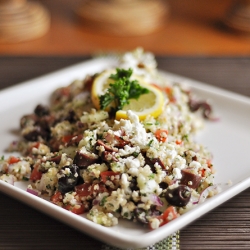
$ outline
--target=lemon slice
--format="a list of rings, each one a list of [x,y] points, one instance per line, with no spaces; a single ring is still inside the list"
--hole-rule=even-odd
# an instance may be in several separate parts
[[[116,70],[114,69],[110,69],[112,70],[108,70],[104,71],[96,77],[93,83],[92,89],[91,92],[91,99],[96,109],[100,109],[100,102],[99,97],[104,94],[105,94],[106,88],[107,90],[109,88],[109,84],[113,82],[112,79],[109,79],[110,75],[116,73]]]
[[[149,89],[150,92],[146,94],[141,95],[138,99],[138,100],[134,99],[130,99],[128,104],[123,107],[123,109],[116,112],[116,119],[118,120],[123,119],[127,119],[127,111],[130,110],[134,112],[138,116],[140,120],[144,120],[148,115],[150,115],[155,118],[159,116],[162,112],[164,101],[163,93],[157,88],[152,85],[140,82],[141,85],[146,88]]]
[[[156,87],[150,84],[146,83],[138,76],[132,75],[131,79],[136,79],[140,85],[148,89],[150,93],[143,94],[137,99],[129,99],[129,104],[125,105],[122,110],[116,111],[116,119],[118,120],[123,119],[127,119],[127,111],[130,110],[134,112],[138,116],[140,120],[144,120],[149,114],[154,117],[158,117],[161,113],[163,108],[164,102],[164,96],[162,92]],[[103,72],[94,80],[91,93],[91,98],[94,105],[97,109],[100,109],[99,96],[103,95],[108,87],[109,89],[109,85],[113,81],[109,79],[110,75],[115,73],[117,71],[114,69],[111,70],[108,70]]]

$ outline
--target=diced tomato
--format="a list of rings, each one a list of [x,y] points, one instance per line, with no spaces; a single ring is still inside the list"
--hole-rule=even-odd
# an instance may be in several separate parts
[[[160,86],[158,84],[152,83],[150,84],[157,88],[161,91],[164,91],[164,89]]]
[[[109,192],[106,187],[104,183],[94,183],[92,184],[88,183],[84,183],[75,187],[75,191],[80,198],[85,197],[91,196],[90,197],[96,196],[100,193]]]
[[[199,171],[199,172],[203,178],[205,175],[205,169],[204,168]]]
[[[173,91],[171,87],[162,87],[156,84],[152,83],[150,84],[157,88],[161,91],[166,93],[168,97],[170,102],[175,102],[176,100],[176,99],[173,95]]]
[[[156,84],[152,83],[151,85],[152,85],[157,88],[161,91],[166,93],[168,97],[170,102],[175,102],[176,100],[174,96],[173,95],[173,91],[171,87],[162,87]]]
[[[70,94],[70,88],[68,87],[62,87],[61,90],[61,94],[64,96],[69,96]]]
[[[168,96],[170,102],[175,102],[176,100],[176,99],[173,95],[173,91],[171,87],[165,87],[165,89],[164,89],[166,93]]]
[[[13,164],[19,162],[20,160],[20,159],[14,156],[10,156],[8,160],[8,161],[9,164]]]
[[[42,176],[42,172],[39,171],[39,165],[35,165],[31,173],[30,178],[31,181],[35,181],[40,180]]]
[[[94,191],[98,191],[98,193],[110,192],[113,190],[108,190],[105,185],[104,183],[99,183],[98,186],[98,190],[95,189],[95,185],[94,187]]]
[[[38,149],[40,145],[40,142],[36,142],[32,144],[32,148],[37,148]]]
[[[172,88],[170,87],[165,87],[164,89],[165,91],[168,95],[172,94]]]
[[[112,182],[112,177],[115,178],[116,176],[120,176],[120,173],[115,172],[111,171],[103,171],[105,172],[101,172],[100,177],[101,175],[101,180],[104,184],[107,180],[111,180]]]
[[[207,162],[207,164],[209,168],[213,166],[214,165],[210,162],[212,161],[208,159]]]
[[[176,140],[176,144],[179,145],[181,145],[183,141],[181,140]]]
[[[62,141],[63,143],[67,143],[75,136],[71,135],[66,135],[62,137]]]
[[[165,142],[167,140],[168,130],[164,129],[157,129],[155,133],[155,137],[156,137],[158,141],[163,142]]]
[[[51,196],[50,200],[51,200],[52,203],[57,204],[62,201],[62,197],[63,199],[61,192],[57,191],[56,193],[55,191],[55,194]]]
[[[211,171],[211,173],[215,173],[215,170],[212,163],[210,159],[208,159],[207,162],[208,167]]]
[[[162,215],[157,218],[160,219],[162,221],[160,225],[160,226],[164,225],[173,220],[177,218],[180,215],[177,212],[175,207],[171,206],[167,208]]]
[[[27,150],[28,155],[29,154],[32,154],[32,150],[33,148],[37,148],[38,149],[40,145],[40,142],[35,142],[31,144]]]
[[[92,195],[93,191],[92,189],[92,185],[89,183],[84,183],[75,187],[75,190],[78,196],[79,195],[81,197],[86,197]]]
[[[74,206],[70,204],[64,204],[62,207],[67,210],[73,212],[71,213],[80,214],[84,213],[84,206],[83,204],[75,205]],[[58,205],[63,200],[63,196],[62,196],[61,192],[58,191],[50,198],[51,202]]]
[[[73,212],[71,213],[79,214],[83,214],[84,212],[84,206],[83,204],[77,205],[71,206],[73,205],[68,204],[66,205],[64,205],[63,208],[65,208],[67,210]]]
[[[115,135],[115,138],[117,142],[117,146],[116,144],[117,147],[122,147],[122,149],[125,145],[129,144],[129,141],[123,139],[122,137]]]

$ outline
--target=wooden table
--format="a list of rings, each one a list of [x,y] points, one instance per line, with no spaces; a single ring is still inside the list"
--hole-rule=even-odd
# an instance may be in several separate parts
[[[0,232],[0,250],[63,249],[74,249],[103,250],[102,243],[63,224],[5,195],[0,192],[0,219],[1,223]],[[180,250],[223,249],[227,250],[234,249],[250,249],[250,189],[248,189],[226,203],[199,219],[180,231]],[[221,87],[250,97],[250,57],[182,57],[158,56],[157,60],[160,68],[175,73],[208,83],[209,84]],[[31,56],[27,57],[5,56],[0,56],[0,89],[4,88],[41,75],[73,64],[89,58],[85,56],[51,56],[39,57]]]

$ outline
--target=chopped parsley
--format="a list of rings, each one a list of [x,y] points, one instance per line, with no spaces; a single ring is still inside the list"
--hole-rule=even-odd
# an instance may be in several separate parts
[[[156,126],[160,124],[159,121],[155,121],[155,123],[151,122],[146,122],[145,125],[149,126],[156,125]]]
[[[150,147],[154,140],[152,138],[147,145],[148,146]]]
[[[149,179],[154,179],[155,175],[155,173],[154,175],[153,173],[149,175]]]
[[[188,143],[189,139],[187,134],[186,134],[182,136],[182,140],[186,140]]]
[[[107,196],[104,196],[100,202],[100,206],[104,206],[107,200]]]
[[[100,105],[101,109],[105,109],[110,106],[112,105],[111,110],[111,111],[115,112],[119,110],[122,110],[125,105],[129,103],[129,99],[137,99],[143,94],[149,93],[148,89],[143,87],[139,84],[137,80],[131,80],[130,78],[132,74],[132,69],[124,70],[126,69],[121,69],[117,68],[116,70],[116,74],[112,74],[109,78],[113,80],[114,82],[109,84],[109,88],[107,89],[106,93],[102,95],[99,97],[100,101]]]
[[[133,152],[132,155],[133,156],[136,158],[137,157],[139,157],[137,156],[141,153],[137,152]]]
[[[129,213],[127,212],[126,211],[123,215],[125,218],[129,216]]]

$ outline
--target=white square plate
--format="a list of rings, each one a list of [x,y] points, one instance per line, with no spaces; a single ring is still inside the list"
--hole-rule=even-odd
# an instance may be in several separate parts
[[[144,247],[155,243],[159,241],[185,226],[242,191],[250,186],[250,155],[249,151],[250,147],[250,98],[245,97],[189,79],[163,72],[162,72],[169,80],[182,83],[190,86],[193,92],[203,99],[209,99],[212,103],[213,107],[220,119],[218,122],[206,122],[206,128],[197,135],[197,141],[208,147],[214,156],[214,165],[217,171],[215,182],[225,184],[231,181],[232,185],[223,185],[223,191],[214,197],[209,199],[175,220],[156,230],[151,231],[139,225],[127,221],[123,221],[113,228],[108,228],[95,224],[87,219],[83,216],[76,215],[57,206],[47,201],[26,192],[26,186],[25,182],[20,182],[12,186],[4,182],[0,181],[0,191],[5,193],[85,233],[102,241],[114,246],[126,248],[133,248]],[[0,155],[6,155],[5,150],[8,145],[18,137],[15,133],[19,126],[19,121],[22,115],[31,113],[36,105],[46,103],[52,91],[58,87],[67,85],[72,81],[76,79],[82,79],[88,74],[93,74],[116,64],[113,59],[103,58],[90,60],[56,72],[35,79],[1,91],[0,94],[0,136],[1,140],[0,147]]]

